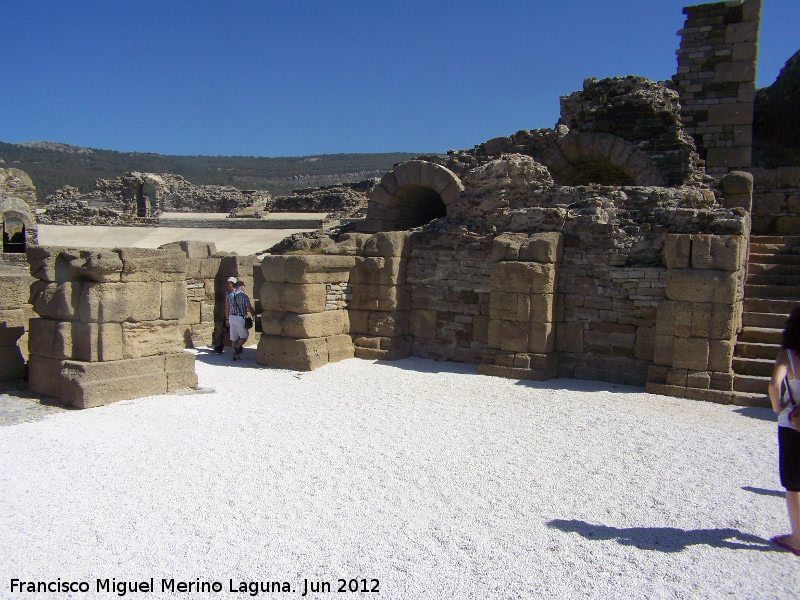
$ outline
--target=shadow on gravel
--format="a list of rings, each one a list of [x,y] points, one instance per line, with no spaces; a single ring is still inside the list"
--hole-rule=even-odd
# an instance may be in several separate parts
[[[750,407],[742,407],[734,410],[733,412],[737,413],[743,416],[759,420],[777,422],[777,416],[770,408]]]
[[[577,533],[586,539],[599,540],[616,540],[619,544],[645,550],[651,550],[669,553],[679,552],[692,545],[705,545],[718,548],[756,550],[761,551],[780,551],[771,542],[757,536],[743,533],[734,528],[688,530],[666,527],[648,527],[618,528],[592,524],[577,520],[565,520],[557,519],[547,523],[548,526],[566,532]]]
[[[233,361],[233,351],[230,347],[226,347],[222,355],[216,353],[210,348],[200,348],[196,349],[195,360],[206,364],[217,365],[244,366],[251,366],[255,363],[256,347],[245,347],[242,351],[242,359],[239,361]]]
[[[757,494],[767,496],[777,497],[783,499],[785,496],[785,492],[780,490],[770,490],[761,488],[757,488],[749,486],[744,486],[740,489],[747,491]]]

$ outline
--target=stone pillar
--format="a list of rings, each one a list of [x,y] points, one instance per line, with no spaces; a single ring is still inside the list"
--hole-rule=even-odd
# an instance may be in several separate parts
[[[258,345],[256,363],[266,366],[300,370],[313,370],[328,363],[354,357],[352,338],[348,335],[350,326],[346,306],[347,289],[356,259],[351,256],[290,255],[286,256],[265,256],[260,267],[265,280],[260,290],[262,335]]]
[[[9,381],[23,378],[25,371],[25,362],[18,342],[25,332],[26,326],[25,312],[23,307],[27,301],[29,278],[26,274],[11,272],[0,272],[0,381]]]
[[[352,278],[353,288],[353,297],[349,307],[350,331],[353,336],[356,357],[366,359],[394,360],[410,356],[412,347],[410,328],[411,295],[406,279],[406,266],[411,247],[409,231],[377,233],[364,241],[363,256],[357,256]]]
[[[732,401],[734,376],[732,366],[735,343],[742,326],[744,283],[748,241],[745,235],[670,234],[666,236],[664,254],[668,271],[666,277],[666,300],[661,303],[657,310],[653,365],[648,372],[647,391],[651,393],[728,403]]]
[[[555,351],[554,304],[557,265],[561,261],[563,238],[559,232],[532,234],[504,234],[495,239],[492,251],[492,261],[489,323],[488,328],[488,348],[478,373],[522,379],[546,380],[557,376],[557,355]]]
[[[186,315],[187,292],[186,281],[187,258],[184,254],[162,250],[150,250],[130,248],[85,250],[62,248],[35,247],[28,252],[32,275],[37,279],[31,287],[31,304],[40,318],[31,319],[29,341],[29,380],[31,391],[56,398],[70,406],[86,408],[143,396],[161,394],[197,386],[193,354],[183,352],[184,342],[180,322]]]
[[[723,175],[731,169],[751,167],[758,31],[760,18],[761,0],[746,0],[742,2],[721,2],[687,7],[683,10],[687,16],[684,28],[679,31],[681,42],[678,53],[678,71],[672,80],[681,96],[682,116],[687,133],[693,136],[700,156],[705,159],[707,173],[714,175]]]

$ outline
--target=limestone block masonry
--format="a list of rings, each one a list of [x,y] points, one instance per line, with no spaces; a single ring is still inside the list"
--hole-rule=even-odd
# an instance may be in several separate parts
[[[161,394],[197,386],[193,354],[185,352],[181,324],[186,315],[187,293],[186,274],[189,261],[183,252],[128,248],[82,250],[57,247],[35,247],[27,250],[31,273],[36,279],[30,289],[30,301],[39,317],[30,321],[29,350],[29,382],[31,391],[56,398],[66,405],[82,408],[94,407],[125,399]]]
[[[0,274],[0,381],[9,381],[23,378],[25,373],[25,360],[20,348],[26,348],[26,344],[20,344],[20,340],[26,332],[26,313],[24,308],[27,301],[27,291],[30,283],[28,274],[17,271],[3,270]]]

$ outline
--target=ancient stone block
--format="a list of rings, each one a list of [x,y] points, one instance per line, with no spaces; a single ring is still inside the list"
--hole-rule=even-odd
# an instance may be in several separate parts
[[[364,256],[399,257],[409,255],[411,247],[409,242],[410,232],[400,231],[378,232],[364,243]]]
[[[475,315],[473,318],[473,341],[477,343],[484,344],[488,343],[488,328],[490,320],[488,316],[482,315]]]
[[[741,266],[739,261],[740,253],[740,238],[736,236],[724,236],[697,234],[692,236],[692,267],[696,269],[715,269],[727,271],[737,271]]]
[[[656,365],[673,366],[674,347],[676,338],[672,336],[656,334],[654,342],[654,350],[653,361]]]
[[[201,302],[193,301],[188,301],[185,303],[186,311],[184,317],[180,319],[180,322],[186,324],[195,324],[201,322]]]
[[[30,267],[31,275],[35,278],[43,281],[52,282],[56,281],[55,265],[58,254],[61,249],[57,247],[35,246],[26,248],[26,254]]]
[[[88,408],[108,404],[116,401],[144,396],[165,394],[167,390],[167,378],[164,368],[164,356],[152,356],[138,359],[102,362],[63,361],[60,376],[61,382],[59,399],[65,404],[79,408]]]
[[[709,358],[709,340],[701,338],[675,338],[674,343],[672,366],[676,368],[684,368],[694,370],[707,370]]]
[[[692,302],[711,302],[732,304],[742,298],[741,272],[714,270],[670,269],[666,275],[666,295],[668,299]]]
[[[188,260],[185,254],[154,249],[132,248],[118,248],[117,251],[123,263],[123,269],[121,275],[121,282],[142,281],[146,282],[161,281],[172,281],[184,279],[188,266]]]
[[[77,305],[77,316],[84,322],[113,322],[136,321],[153,321],[161,318],[161,283],[157,281],[131,281],[120,283],[103,283],[85,282],[82,287]]]
[[[530,323],[530,329],[529,338],[527,351],[538,354],[546,354],[553,351],[555,347],[555,331],[552,323]]]
[[[167,391],[168,393],[183,389],[196,388],[198,384],[197,376],[195,370],[195,355],[189,352],[182,351],[164,356],[165,362],[165,373],[167,377]]]
[[[526,244],[521,247],[519,253],[519,261],[532,261],[542,263],[557,263],[561,261],[563,249],[563,236],[557,232],[543,232],[532,234]]]
[[[751,147],[713,147],[708,149],[706,161],[708,166],[717,167],[715,166],[730,167],[748,167],[751,162]],[[732,105],[719,105],[722,106],[734,106]]]
[[[299,339],[262,335],[257,348],[256,362],[261,365],[280,368],[302,370],[313,370],[328,363],[327,338]]]
[[[488,334],[488,343],[489,347],[514,352],[528,352],[531,329],[531,324],[493,319],[489,321]]]
[[[778,188],[793,188],[800,187],[800,166],[792,166],[788,167],[777,167],[777,184]]]
[[[669,369],[666,374],[666,384],[671,385],[685,387],[687,384],[687,379],[689,371],[684,368],[680,368],[676,369]]]
[[[285,257],[285,281],[292,283],[321,283],[344,282],[349,280],[350,272],[355,264],[355,258],[351,256],[309,255],[291,255]]]
[[[406,285],[391,286],[383,285],[361,285],[354,288],[352,299],[349,306],[354,309],[363,310],[380,310],[384,311],[401,310],[406,310],[410,308],[411,304],[411,300],[410,291]]]
[[[687,234],[667,234],[664,241],[663,254],[664,262],[668,269],[676,269],[689,268],[691,256],[691,236]]]
[[[558,322],[556,330],[555,348],[560,352],[565,352],[582,354],[584,350],[583,336],[584,332],[584,322]]]
[[[714,305],[710,303],[694,303],[690,305],[692,309],[692,319],[690,335],[682,337],[704,337],[706,338],[710,336],[710,329],[712,317],[712,308]]]
[[[709,389],[710,385],[710,373],[706,371],[688,371],[686,379],[686,386],[697,389]]]
[[[30,303],[36,313],[43,317],[59,320],[71,320],[76,319],[76,308],[79,303],[79,299],[83,291],[83,284],[79,282],[51,283],[36,280],[30,287]],[[85,285],[115,285],[113,284],[90,284]],[[19,304],[13,308],[20,308]]]
[[[123,355],[125,359],[172,353],[181,351],[185,345],[178,321],[155,321],[149,322],[122,323]]]
[[[391,285],[404,284],[406,281],[406,273],[407,259],[396,257],[359,257],[355,259],[356,264],[351,273],[350,281],[355,285],[361,284],[380,285]]]
[[[432,339],[436,337],[436,329],[437,315],[436,311],[428,310],[412,310],[409,317],[410,333],[412,336]]]
[[[652,327],[643,327],[637,327],[634,348],[634,357],[639,360],[652,361],[654,357],[655,341],[655,329]]]
[[[86,323],[74,322],[72,323],[59,323],[54,350],[58,349],[59,337],[65,347],[67,343],[71,343],[71,353],[54,351],[53,358],[60,358],[60,354],[68,359],[91,362],[120,360],[126,358],[123,353],[122,325],[118,323]],[[69,337],[69,342],[67,342],[67,333],[65,325],[70,326]]]
[[[720,179],[724,195],[733,194],[752,194],[754,178],[752,174],[744,171],[731,171]]]
[[[531,316],[530,295],[511,292],[492,291],[490,294],[490,310],[489,314],[491,319],[525,322],[529,322]]]
[[[11,381],[24,378],[25,373],[25,362],[18,346],[14,345],[0,347],[0,381]]]
[[[369,319],[369,334],[372,335],[385,337],[404,336],[409,334],[409,315],[407,311],[387,312],[376,311],[371,313]]]
[[[355,352],[351,336],[346,334],[342,334],[327,337],[328,362],[336,362],[347,359],[353,358]]]
[[[735,343],[729,340],[711,340],[709,343],[708,370],[723,373],[727,373],[732,371],[732,362]]]
[[[528,235],[519,233],[503,233],[494,239],[492,245],[491,261],[515,261],[519,260],[519,252],[522,246],[528,242]]]
[[[187,294],[187,286],[185,281],[171,281],[161,283],[161,311],[160,318],[163,320],[170,320],[181,319],[186,316]]]
[[[508,262],[493,263],[490,279],[491,291],[545,294],[553,294],[555,287],[555,267],[551,264],[524,262]]]
[[[369,330],[369,317],[370,311],[364,310],[347,310],[349,325],[349,333],[354,334],[367,334]]]
[[[741,327],[741,323],[742,305],[737,303],[736,305],[722,304],[713,304],[709,326],[708,337],[715,339],[728,340],[734,339]]]
[[[123,264],[118,253],[111,250],[103,250],[81,251],[80,258],[82,263],[77,269],[77,275],[84,280],[102,282],[120,282]]]

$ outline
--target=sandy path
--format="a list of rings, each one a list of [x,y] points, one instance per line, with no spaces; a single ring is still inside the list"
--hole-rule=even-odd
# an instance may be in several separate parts
[[[201,386],[216,388],[215,393],[147,398],[0,428],[0,597],[42,598],[8,591],[10,579],[87,581],[92,591],[73,598],[120,597],[111,593],[95,593],[96,579],[155,580],[156,592],[129,596],[139,598],[228,598],[229,581],[287,581],[293,592],[258,595],[273,598],[301,597],[305,580],[332,582],[334,597],[338,578],[379,579],[380,598],[792,598],[800,587],[800,559],[769,545],[768,538],[786,529],[785,511],[776,471],[775,422],[768,410],[737,408],[650,395],[626,386],[566,380],[538,384],[475,375],[474,367],[416,359],[385,363],[350,360],[307,373],[258,368],[251,348],[235,367],[228,356],[200,355],[197,366]],[[222,583],[223,592],[194,594],[161,592],[161,579]]]

